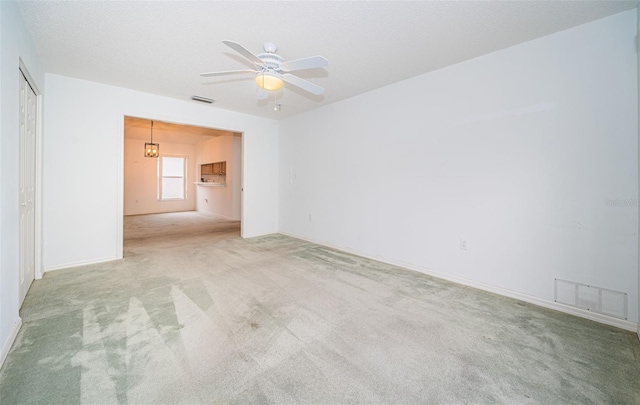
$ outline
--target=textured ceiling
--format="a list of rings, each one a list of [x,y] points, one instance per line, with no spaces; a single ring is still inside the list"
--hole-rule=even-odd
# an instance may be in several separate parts
[[[19,1],[23,17],[32,35],[45,71],[186,100],[195,94],[216,99],[215,107],[280,119],[455,63],[636,7],[637,1],[523,1],[396,1],[234,2],[212,1],[187,2],[179,1],[72,1]],[[259,101],[252,75],[228,76],[204,79],[198,75],[203,72],[242,69],[253,67],[223,43],[224,39],[240,43],[255,54],[261,53],[264,41],[278,44],[280,55],[289,60],[323,54],[329,61],[329,68],[303,71],[299,75],[326,88],[324,96],[314,96],[287,85],[276,94],[282,111],[274,111],[274,97]]]

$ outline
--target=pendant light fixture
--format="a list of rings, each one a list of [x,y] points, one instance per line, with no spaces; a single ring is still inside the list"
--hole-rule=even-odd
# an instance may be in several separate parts
[[[145,157],[157,158],[159,155],[159,144],[157,143],[153,143],[153,121],[151,121],[151,141],[147,143],[145,143]]]

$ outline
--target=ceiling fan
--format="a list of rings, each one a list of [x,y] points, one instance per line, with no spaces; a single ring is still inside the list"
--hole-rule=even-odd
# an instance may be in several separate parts
[[[324,93],[324,88],[290,73],[289,72],[308,69],[320,68],[328,66],[328,60],[321,56],[315,56],[288,61],[276,53],[278,47],[272,43],[264,43],[264,50],[266,52],[255,55],[241,45],[235,42],[226,40],[222,42],[243,56],[255,65],[255,70],[248,70],[250,69],[202,73],[201,76],[206,77],[245,73],[255,73],[255,80],[259,87],[265,90],[274,91],[281,89],[285,82],[302,89],[314,95],[320,95]]]

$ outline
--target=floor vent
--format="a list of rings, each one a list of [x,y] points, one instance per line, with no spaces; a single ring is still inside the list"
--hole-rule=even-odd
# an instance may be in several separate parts
[[[559,279],[555,279],[555,301],[559,303],[587,310],[593,312],[621,319],[627,319],[628,306],[627,301],[628,297],[626,293],[588,285]]]

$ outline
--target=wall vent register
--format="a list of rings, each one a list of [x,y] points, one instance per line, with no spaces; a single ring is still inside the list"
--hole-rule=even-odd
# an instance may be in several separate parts
[[[555,279],[555,301],[559,303],[601,314],[621,319],[627,319],[628,315],[628,298],[627,293],[607,289],[560,279]]]

